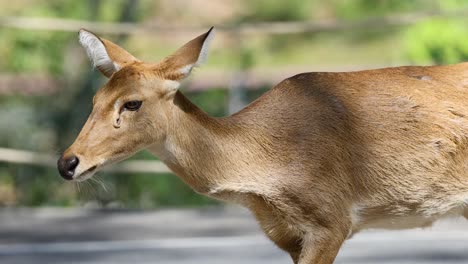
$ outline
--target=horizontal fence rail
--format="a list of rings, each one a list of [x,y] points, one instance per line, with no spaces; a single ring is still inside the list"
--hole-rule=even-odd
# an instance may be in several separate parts
[[[293,76],[299,73],[314,71],[352,71],[364,69],[375,68],[388,67],[388,64],[373,64],[365,65],[358,65],[326,66],[302,66],[275,68],[267,69],[257,68],[249,69],[247,73],[242,76],[243,88],[247,90],[255,90],[263,88],[270,88],[286,78]],[[59,77],[45,74],[16,74],[0,73],[0,95],[11,95],[18,94],[27,96],[44,95],[52,95],[68,88],[65,81]],[[182,92],[198,92],[216,89],[230,90],[234,79],[240,76],[228,70],[222,71],[215,71],[207,69],[195,73],[196,77],[183,82]]]
[[[5,148],[0,148],[0,162],[27,165],[32,165],[56,168],[56,166],[58,157],[54,155],[29,151]],[[140,160],[129,160],[103,168],[103,171],[106,171],[120,173],[171,173],[170,169],[160,161]]]
[[[385,16],[354,21],[325,20],[321,21],[289,22],[268,22],[235,25],[231,26],[220,26],[216,29],[222,32],[242,34],[285,34],[308,33],[364,29],[364,30],[382,28],[393,26],[402,26],[414,24],[430,18],[441,17],[466,17],[468,14],[468,9],[447,12],[439,11]],[[140,34],[152,32],[157,32],[160,34],[187,33],[194,34],[205,30],[210,26],[168,26],[157,24],[152,24],[96,22],[81,20],[54,18],[39,18],[10,16],[0,17],[0,27],[7,28],[39,30],[72,32],[76,32],[78,28],[85,28],[99,33],[116,34]]]

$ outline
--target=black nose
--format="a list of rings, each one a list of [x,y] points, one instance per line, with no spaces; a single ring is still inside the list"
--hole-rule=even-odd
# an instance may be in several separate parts
[[[71,156],[66,158],[63,156],[61,157],[60,157],[57,163],[58,170],[60,174],[64,179],[68,180],[72,180],[75,172],[75,170],[79,163],[79,159],[75,156]]]

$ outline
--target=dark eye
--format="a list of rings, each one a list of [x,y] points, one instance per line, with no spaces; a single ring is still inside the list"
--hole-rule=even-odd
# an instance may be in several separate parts
[[[142,101],[129,101],[124,104],[124,109],[131,111],[135,111],[139,109],[141,107],[142,103]]]

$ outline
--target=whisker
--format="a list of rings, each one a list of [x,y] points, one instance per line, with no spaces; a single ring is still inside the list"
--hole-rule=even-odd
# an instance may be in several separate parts
[[[74,184],[75,190],[77,190],[77,194],[80,195],[81,193],[80,184],[77,182]]]
[[[105,192],[108,192],[107,186],[106,186],[105,182],[96,175],[95,178],[91,178],[92,180],[98,184],[99,184],[100,188],[101,186],[102,188]]]
[[[92,183],[92,181],[85,181],[87,185],[88,187],[89,185],[90,195],[91,196],[92,196],[96,197],[97,195],[97,191],[95,187]]]
[[[80,182],[80,184],[83,188],[82,187],[83,193],[83,197],[84,195],[87,199],[90,195],[91,193],[91,187],[87,181],[82,181],[84,182]]]

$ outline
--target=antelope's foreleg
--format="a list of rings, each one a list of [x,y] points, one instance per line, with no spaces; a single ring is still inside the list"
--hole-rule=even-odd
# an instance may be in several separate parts
[[[308,234],[306,234],[303,240],[302,250],[299,259],[298,264],[332,264],[334,261],[343,243],[346,238],[346,234],[340,231],[331,229],[327,229],[323,228],[325,229],[315,230]]]

